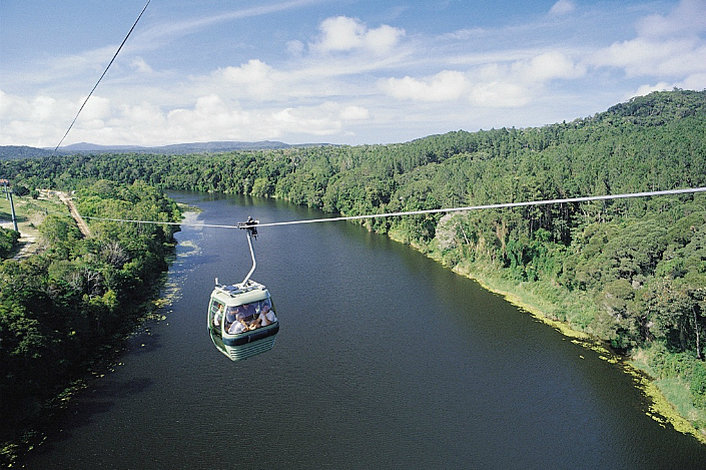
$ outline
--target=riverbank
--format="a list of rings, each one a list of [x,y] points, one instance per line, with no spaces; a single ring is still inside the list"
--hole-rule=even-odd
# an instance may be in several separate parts
[[[32,229],[37,231],[41,254],[34,257],[0,263],[0,305],[3,315],[0,331],[0,357],[7,372],[0,378],[0,393],[3,397],[0,409],[0,464],[10,466],[22,454],[43,442],[46,428],[65,405],[94,375],[99,377],[110,371],[126,340],[142,320],[154,317],[154,312],[165,304],[156,300],[163,287],[169,265],[174,257],[174,227],[120,225],[116,222],[104,222],[98,227],[102,230],[79,232],[56,193],[46,200],[26,199],[26,205],[17,204],[21,230]],[[176,205],[154,189],[139,183],[125,188],[96,182],[97,186],[83,189],[84,205],[81,212],[102,214],[108,217],[124,219],[128,212],[145,220],[179,221],[181,217]]]
[[[84,365],[85,373],[74,379],[61,391],[39,404],[43,413],[34,416],[23,425],[18,436],[14,439],[0,442],[0,468],[4,465],[11,468],[28,454],[46,443],[50,434],[65,413],[74,398],[97,381],[104,378],[124,365],[120,358],[126,351],[129,339],[138,334],[152,335],[150,328],[145,326],[150,321],[163,321],[168,318],[164,313],[168,309],[176,295],[176,288],[167,283],[167,271],[161,275],[153,289],[153,294],[142,303],[125,312],[125,324],[123,330],[105,338],[104,343]]]
[[[601,359],[615,365],[632,377],[635,384],[645,395],[649,405],[646,414],[663,426],[668,424],[681,433],[691,435],[706,445],[706,430],[699,430],[693,423],[677,410],[677,404],[667,398],[668,394],[660,386],[659,382],[650,376],[648,368],[638,360],[616,354],[607,347],[604,341],[574,327],[567,322],[554,319],[552,314],[561,308],[546,299],[541,298],[521,285],[507,280],[487,270],[475,269],[470,265],[459,264],[452,266],[445,262],[437,252],[428,250],[409,242],[403,237],[393,231],[387,236],[394,241],[408,245],[458,274],[475,281],[485,289],[503,297],[510,303],[570,339],[574,343],[598,353]]]

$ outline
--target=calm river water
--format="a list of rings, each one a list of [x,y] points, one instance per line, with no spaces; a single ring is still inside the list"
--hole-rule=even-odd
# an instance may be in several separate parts
[[[273,351],[234,364],[213,348],[206,330],[205,308],[216,276],[223,282],[241,281],[251,265],[245,235],[237,230],[184,228],[178,235],[178,257],[170,270],[170,281],[179,291],[164,321],[150,322],[135,335],[115,371],[96,381],[72,403],[47,442],[26,459],[27,468],[96,469],[367,468],[705,468],[706,446],[646,417],[647,402],[627,375],[501,299],[408,248],[353,225],[342,222],[261,229],[256,245],[258,265],[253,278],[269,286],[282,325]],[[274,201],[253,201],[232,197],[176,193],[173,197],[203,209],[190,221],[231,225],[252,215],[262,222],[318,217],[322,214]]]

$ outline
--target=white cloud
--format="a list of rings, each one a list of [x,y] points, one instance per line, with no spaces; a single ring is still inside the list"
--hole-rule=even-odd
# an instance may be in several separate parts
[[[654,85],[642,85],[634,92],[622,99],[627,100],[635,96],[643,96],[655,91],[664,91],[672,89],[674,85],[671,85],[665,82],[660,82]]]
[[[257,59],[251,59],[246,64],[236,67],[229,66],[214,73],[215,79],[221,79],[223,86],[227,87],[237,96],[247,96],[260,99],[271,97],[276,87],[275,80],[273,79],[274,71],[269,65]]]
[[[31,105],[24,110],[29,112],[29,118],[38,121],[46,121],[51,118],[56,110],[56,99],[46,96],[39,96],[32,100]]]
[[[400,37],[404,35],[404,31],[387,25],[383,25],[378,28],[369,30],[365,36],[364,42],[366,48],[376,53],[380,54],[389,52],[398,42]]]
[[[405,34],[404,30],[385,25],[374,29],[370,29],[358,19],[342,16],[326,18],[320,25],[320,36],[318,40],[310,45],[310,49],[321,53],[334,52],[341,52],[359,50],[366,50],[379,55],[387,53],[398,43],[400,38]]]
[[[488,34],[488,31],[482,28],[472,28],[470,29],[463,29],[448,33],[442,34],[439,38],[444,40],[463,41],[468,40],[475,37],[480,37]]]
[[[657,75],[678,75],[689,74],[706,71],[706,43],[700,40],[689,38],[683,38],[656,40],[649,38],[639,37],[631,40],[615,43],[608,47],[594,53],[590,60],[593,65],[600,66],[610,66],[623,68],[628,76]]]
[[[467,80],[463,73],[457,71],[445,70],[438,73],[433,76],[422,79],[416,79],[409,76],[400,79],[390,78],[380,81],[379,85],[382,90],[389,95],[398,99],[407,99],[417,101],[446,101],[458,99],[467,91],[469,85]]]
[[[446,70],[432,76],[420,79],[407,76],[401,79],[391,78],[379,81],[379,88],[388,95],[400,99],[422,102],[433,102],[452,101],[464,98],[476,105],[504,108],[524,106],[533,100],[548,82],[559,79],[566,80],[576,79],[585,75],[587,68],[576,63],[563,53],[556,51],[538,53],[531,58],[512,61],[507,63],[501,62],[493,62],[469,69],[465,72]]]
[[[507,81],[495,81],[493,82],[481,83],[473,85],[469,98],[470,103],[477,106],[496,108],[515,108],[527,105],[533,99],[529,89],[520,84]]]
[[[320,26],[322,37],[316,47],[324,51],[342,51],[359,48],[363,45],[366,28],[362,23],[355,19],[342,16],[330,18],[323,21]]]
[[[355,105],[350,105],[352,106],[347,106],[341,110],[340,115],[340,119],[347,121],[357,121],[366,120],[370,118],[370,114],[368,110],[364,107]]]
[[[263,80],[267,80],[272,72],[272,68],[265,63],[257,59],[252,59],[239,67],[228,67],[221,72],[226,80],[238,84],[251,84],[259,82]]]
[[[165,114],[157,105],[147,102],[143,102],[135,105],[125,105],[121,106],[117,119],[124,120],[124,124],[128,124],[138,128],[152,127],[156,129],[164,129],[167,121]]]
[[[152,105],[146,104],[122,109],[120,119],[125,121],[125,127],[134,126],[131,138],[135,141],[168,143],[173,142],[218,140],[259,140],[279,137],[293,134],[315,136],[327,136],[344,132],[344,123],[366,121],[370,116],[367,109],[357,105],[343,105],[332,102],[326,102],[320,105],[277,108],[270,109],[262,108],[245,110],[236,102],[231,101],[216,94],[209,94],[196,99],[192,106],[182,107],[165,113]],[[113,141],[125,136],[112,135]],[[106,140],[112,137],[103,136]]]
[[[168,49],[173,39],[218,24],[306,5],[309,0],[279,1],[270,8],[244,10],[163,26],[145,27],[145,34],[137,32],[77,121],[65,143],[83,140],[97,143],[154,145],[184,141],[281,139],[291,142],[313,141],[315,136],[327,136],[326,141],[352,143],[353,130],[359,142],[397,141],[452,129],[512,125],[536,125],[592,114],[635,94],[676,87],[699,90],[706,87],[706,43],[703,38],[706,1],[683,0],[665,14],[662,2],[643,3],[630,8],[582,3],[580,15],[572,14],[578,1],[555,0],[548,15],[536,15],[525,23],[494,26],[472,23],[477,19],[471,15],[465,29],[423,33],[421,29],[406,33],[400,23],[374,24],[348,16],[325,17],[321,22],[310,16],[309,33],[279,31],[264,38],[227,38],[228,44],[205,35],[198,47],[213,47],[190,67],[184,50]],[[44,55],[0,78],[0,143],[51,146],[57,142],[116,46],[107,46],[65,57]],[[648,16],[641,14],[649,8],[661,14]],[[637,33],[629,35],[631,25]]]
[[[701,73],[696,73],[692,74],[687,77],[677,85],[679,88],[695,90],[702,90],[706,89],[706,72]]]
[[[555,51],[551,51],[534,56],[528,60],[515,62],[512,66],[512,72],[518,79],[535,82],[542,82],[555,79],[571,79],[580,77],[585,74],[585,67],[574,63],[571,59],[561,52]]]
[[[131,63],[132,66],[137,72],[142,73],[152,73],[153,71],[152,69],[142,57],[136,57]]]
[[[342,125],[340,121],[331,119],[312,109],[300,108],[287,108],[273,114],[277,128],[299,133],[305,133],[317,136],[324,136],[333,134],[340,131]]]
[[[651,15],[641,20],[637,26],[639,36],[654,37],[658,37],[679,36],[697,34],[706,30],[706,3],[702,0],[682,0],[668,15]]]
[[[280,134],[306,134],[318,136],[327,136],[336,134],[344,131],[344,121],[357,121],[369,119],[369,110],[359,106],[343,106],[334,102],[328,101],[316,106],[291,107],[275,112],[271,115],[272,119],[271,126],[277,129]]]
[[[706,43],[700,34],[706,31],[706,3],[702,0],[682,0],[668,15],[650,15],[639,21],[637,25],[638,36],[633,39],[614,43],[593,53],[588,60],[591,64],[600,67],[605,66],[623,69],[628,77],[646,76],[683,78],[687,82],[694,81],[688,77],[706,74]]]
[[[86,104],[80,115],[81,119],[86,121],[93,120],[102,120],[110,117],[112,113],[111,104],[110,100],[101,96],[93,95]],[[78,111],[80,104],[76,105],[76,111]]]
[[[572,12],[576,9],[574,2],[570,0],[558,0],[552,7],[549,12],[550,15],[555,16],[559,16],[567,14]]]
[[[30,98],[9,94],[0,90],[0,145],[21,145],[46,146],[59,141],[61,131],[57,128],[58,119],[69,119],[71,110],[75,113],[78,108],[75,104],[67,100],[58,100],[50,96],[43,94]],[[60,124],[68,125],[68,120]]]

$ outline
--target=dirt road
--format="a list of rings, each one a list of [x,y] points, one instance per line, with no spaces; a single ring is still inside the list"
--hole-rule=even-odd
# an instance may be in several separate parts
[[[76,209],[74,204],[72,200],[66,193],[57,191],[56,193],[61,201],[69,208],[71,216],[73,217],[77,224],[79,229],[84,236],[85,237],[90,237],[90,231],[85,221],[81,216]]]

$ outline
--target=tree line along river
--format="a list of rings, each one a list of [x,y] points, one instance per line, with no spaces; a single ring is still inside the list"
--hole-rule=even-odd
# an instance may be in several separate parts
[[[407,247],[355,225],[336,223],[261,229],[255,245],[258,267],[252,277],[270,288],[281,326],[274,350],[241,362],[231,363],[212,346],[206,328],[206,305],[216,277],[222,282],[239,282],[251,267],[245,234],[237,230],[184,227],[178,234],[177,258],[170,269],[167,291],[174,295],[162,321],[147,322],[130,340],[127,351],[111,373],[91,384],[59,419],[47,442],[29,455],[24,462],[27,468],[190,468],[702,468],[706,462],[706,446],[646,416],[649,404],[630,376],[475,283],[453,273]],[[263,222],[321,217],[321,213],[280,202],[193,193],[173,193],[171,197],[199,208],[201,212],[188,214],[189,221],[233,225],[251,215]]]

